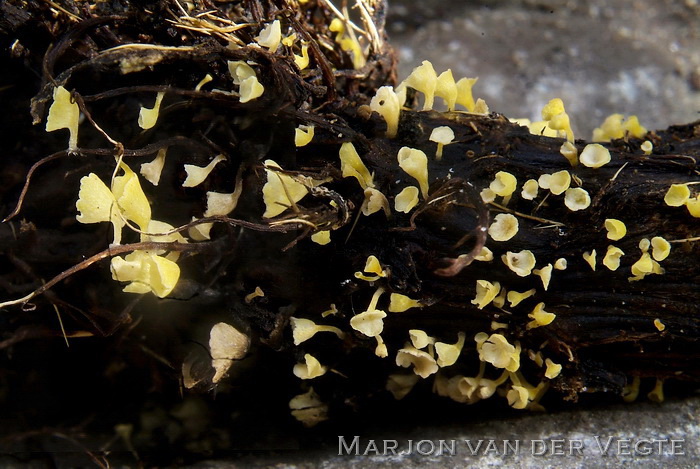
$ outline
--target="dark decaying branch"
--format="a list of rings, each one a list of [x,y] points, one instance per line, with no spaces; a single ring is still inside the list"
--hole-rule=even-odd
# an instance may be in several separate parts
[[[390,374],[415,375],[396,364],[396,356],[409,340],[409,330],[422,330],[439,342],[453,344],[463,332],[467,338],[457,363],[440,371],[441,379],[476,376],[483,364],[474,338],[477,333],[498,334],[522,348],[519,378],[575,401],[581,393],[604,390],[620,395],[634,377],[695,383],[700,379],[699,246],[700,224],[685,207],[670,207],[663,200],[671,185],[699,182],[700,123],[681,125],[633,139],[630,135],[607,144],[612,160],[602,167],[571,166],[559,151],[564,140],[536,135],[498,114],[403,110],[396,138],[385,138],[385,120],[367,107],[379,86],[395,84],[395,58],[383,34],[384,2],[363,1],[377,30],[363,39],[367,64],[357,69],[329,26],[335,15],[325,1],[147,2],[139,6],[63,1],[64,12],[55,13],[51,3],[31,0],[4,3],[5,19],[0,22],[4,67],[12,87],[4,91],[3,128],[17,137],[2,142],[2,175],[0,243],[2,249],[0,342],[24,357],[22,345],[56,327],[56,313],[63,316],[69,334],[98,335],[102,329],[118,333],[84,347],[101,352],[93,367],[108,370],[92,385],[98,389],[145,369],[153,371],[130,392],[176,389],[186,363],[185,387],[208,391],[217,387],[206,342],[213,323],[231,323],[253,341],[251,351],[218,389],[246,387],[246,361],[286,373],[276,386],[285,413],[288,399],[312,385],[325,401],[339,406],[386,398],[385,383]],[[211,243],[178,245],[182,278],[168,299],[156,301],[148,295],[136,301],[112,279],[108,262],[90,263],[135,249],[156,249],[133,232],[110,253],[111,227],[107,223],[88,225],[77,223],[75,205],[81,178],[92,172],[109,182],[118,156],[135,170],[165,149],[168,154],[159,186],[141,181],[156,219],[167,221],[185,236],[194,225],[215,221]],[[56,85],[69,89],[89,117],[80,127],[79,148],[66,152],[63,132],[45,133],[43,127]],[[394,196],[416,181],[401,170],[396,157],[402,147],[420,149],[428,156],[429,192],[409,214],[394,211]],[[265,219],[262,189],[268,178],[268,159],[280,165],[278,173],[304,181],[310,192],[277,218]],[[391,211],[362,216],[365,194],[355,177],[343,177],[338,150],[350,141],[373,176],[374,187],[388,198]],[[590,196],[590,206],[573,212],[560,196],[541,188],[534,201],[520,195],[524,181],[566,170]],[[281,45],[278,53],[252,44],[265,24],[277,19],[307,47],[311,63],[301,71],[294,60],[300,46]],[[377,340],[351,327],[349,321],[368,307],[373,296],[380,296],[376,309],[387,311],[381,335],[389,357],[376,357]],[[243,103],[226,64],[239,59],[252,64],[265,91],[259,98]],[[656,272],[633,280],[632,268],[645,254],[639,243],[657,237],[670,241],[672,250]],[[553,269],[547,286],[538,275],[518,276],[501,258],[530,250],[539,270],[566,258],[566,270]],[[481,280],[516,293],[536,289],[535,295],[514,306],[504,299],[476,307],[477,283]],[[343,337],[325,333],[295,346],[290,325],[292,316],[339,328]],[[514,174],[519,184],[509,201],[484,202],[480,194],[501,172]],[[241,192],[235,210],[227,217],[204,218],[208,192],[230,193]],[[184,164],[204,166],[218,153],[227,157],[199,187],[183,188]],[[333,371],[301,385],[290,370],[309,353]],[[518,222],[518,233],[507,241],[496,241],[486,232],[499,214],[512,214]],[[157,92],[165,93],[157,126],[147,131],[136,126],[140,106],[150,107]],[[455,137],[438,160],[431,132],[442,125],[454,129]],[[372,282],[358,278],[369,256],[376,256],[385,272]],[[404,312],[388,312],[390,294],[402,294],[421,304]],[[620,241],[607,239],[606,219],[624,220],[628,232]],[[298,125],[315,126],[312,143],[296,148],[293,136]],[[533,310],[539,305],[557,317],[547,326],[531,327]],[[618,270],[610,270],[602,261],[611,244],[624,251]],[[24,312],[7,301],[51,286],[50,295],[32,297]],[[559,376],[547,379],[536,354],[563,366]],[[14,375],[21,365],[8,354],[0,368]],[[320,246],[309,237],[330,229],[331,243]],[[430,394],[434,375],[417,386],[416,393]],[[654,145],[650,155],[639,148],[646,139]],[[480,259],[484,246],[493,253],[493,261]],[[583,257],[596,251],[595,269]],[[249,299],[257,286],[265,296]],[[212,82],[196,87],[208,73]],[[333,304],[336,314],[321,317]],[[575,141],[579,154],[587,142]],[[110,139],[122,145],[118,155]],[[15,397],[22,385],[7,392]]]

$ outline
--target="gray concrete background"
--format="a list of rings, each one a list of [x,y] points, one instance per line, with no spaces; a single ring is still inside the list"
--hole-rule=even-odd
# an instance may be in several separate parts
[[[700,119],[700,3],[696,0],[503,0],[499,1],[393,0],[391,4],[387,31],[400,56],[400,79],[425,59],[431,60],[438,72],[452,67],[455,78],[479,76],[473,95],[484,98],[494,112],[537,120],[542,106],[553,97],[563,98],[578,137],[589,139],[592,131],[610,113],[636,114],[649,130]],[[597,468],[635,467],[652,468],[700,468],[700,397],[687,397],[658,405],[649,402],[603,407],[580,407],[572,411],[539,414],[514,412],[512,416],[478,417],[462,424],[436,425],[371,432],[360,439],[363,451],[369,438],[396,440],[403,450],[410,440],[456,440],[457,455],[423,456],[416,454],[400,456],[338,455],[338,433],[317,435],[313,450],[270,452],[227,462],[203,461],[196,468],[347,468],[432,467],[441,468],[474,467],[530,468],[551,467]],[[630,439],[632,444],[644,439],[684,439],[683,455],[670,455],[667,447],[645,455],[618,449],[614,442],[607,456],[601,453],[594,438]],[[583,443],[583,454],[535,456],[531,450],[532,440],[544,440],[550,445],[558,439]],[[463,440],[493,439],[501,449],[488,454],[471,455]],[[517,455],[503,453],[502,441],[507,439],[521,442]]]
[[[401,79],[425,59],[431,60],[437,72],[451,68],[456,79],[463,76],[480,77],[474,88],[474,96],[484,98],[492,110],[513,117],[524,117],[540,121],[540,110],[551,98],[562,97],[578,137],[590,139],[592,131],[611,113],[636,114],[643,125],[650,129],[664,128],[672,124],[691,122],[700,118],[700,2],[696,0],[514,0],[428,1],[392,0],[387,27],[390,39],[399,53]]]

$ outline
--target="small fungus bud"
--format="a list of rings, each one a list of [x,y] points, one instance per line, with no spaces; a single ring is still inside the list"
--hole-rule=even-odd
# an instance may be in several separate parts
[[[502,214],[495,215],[494,221],[488,229],[489,234],[494,241],[507,241],[513,238],[517,233],[519,229],[519,223],[516,217],[511,214]]]
[[[523,188],[521,192],[521,198],[528,200],[533,200],[537,197],[539,186],[537,180],[533,179],[529,179],[524,183]]]
[[[567,266],[567,260],[564,258],[560,258],[555,261],[554,268],[556,270],[566,270]]]
[[[653,150],[653,145],[651,141],[647,140],[641,144],[640,148],[646,156],[651,155],[651,154]]]
[[[578,157],[578,151],[576,147],[572,142],[565,141],[560,148],[560,153],[568,160],[572,167],[577,166],[579,162]]]
[[[443,152],[443,146],[452,143],[455,137],[454,131],[450,127],[446,126],[441,126],[433,129],[429,138],[430,141],[437,143],[436,160],[441,160]]]
[[[665,330],[666,326],[665,325],[662,321],[657,318],[657,319],[654,320],[654,326],[655,326],[657,330],[661,332]]]
[[[592,168],[598,168],[603,166],[611,161],[611,156],[608,149],[599,144],[587,144],[581,153],[579,159],[584,166]]]

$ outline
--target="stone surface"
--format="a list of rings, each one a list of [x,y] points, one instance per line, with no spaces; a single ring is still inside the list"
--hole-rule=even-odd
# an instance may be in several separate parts
[[[648,129],[664,128],[671,124],[689,122],[700,118],[700,88],[698,79],[700,63],[700,4],[695,0],[596,0],[581,2],[575,0],[441,1],[416,2],[409,0],[391,1],[387,25],[391,40],[399,52],[401,79],[425,59],[431,60],[437,72],[452,68],[455,78],[479,76],[479,80],[474,89],[474,96],[484,98],[492,110],[513,117],[525,117],[539,121],[541,108],[551,97],[563,98],[578,137],[590,139],[592,131],[611,113],[636,114]]]

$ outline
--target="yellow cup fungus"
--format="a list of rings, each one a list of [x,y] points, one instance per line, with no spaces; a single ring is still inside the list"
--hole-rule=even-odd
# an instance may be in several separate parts
[[[458,332],[458,341],[454,344],[450,344],[439,342],[435,342],[435,351],[437,355],[437,363],[439,367],[447,367],[453,365],[457,360],[464,345],[466,336],[463,332]]]
[[[419,301],[412,299],[408,296],[396,293],[392,293],[390,296],[390,303],[388,308],[389,312],[403,312],[409,309],[417,307],[423,307]]]
[[[574,142],[574,135],[570,123],[569,117],[565,110],[563,102],[560,98],[554,98],[547,103],[542,110],[542,119],[547,122],[547,126],[551,129],[563,134],[570,142]]]
[[[595,271],[596,269],[596,258],[597,254],[595,249],[591,251],[584,252],[582,256],[584,260],[588,263],[592,270]]]
[[[476,305],[478,309],[482,309],[493,301],[499,293],[501,289],[500,283],[496,282],[492,283],[485,280],[476,280],[476,297],[470,302],[475,305]]]
[[[512,195],[515,190],[517,186],[517,180],[514,175],[510,173],[502,171],[496,173],[494,180],[490,184],[489,188],[497,195],[503,197],[507,197]]]
[[[76,218],[81,223],[94,223],[108,221],[113,224],[114,232],[113,244],[121,243],[121,231],[125,223],[123,219],[135,222],[141,230],[146,230],[151,217],[150,205],[141,187],[138,176],[123,162],[120,167],[125,174],[114,178],[111,190],[102,182],[96,174],[92,173],[82,178],[80,184],[79,197],[76,203],[76,208],[80,212]]]
[[[320,364],[320,362],[313,356],[308,353],[304,355],[304,363],[299,363],[293,366],[293,374],[299,378],[306,380],[315,378],[324,375],[327,371],[328,368]]]
[[[167,149],[164,148],[159,150],[155,159],[150,162],[142,164],[140,168],[140,174],[154,186],[158,186],[162,171],[164,167]]]
[[[305,42],[302,42],[301,49],[301,55],[294,54],[293,56],[296,66],[301,70],[305,69],[309,66],[310,60],[308,51],[309,47],[309,44]]]
[[[331,239],[330,230],[323,230],[315,233],[311,235],[311,241],[322,246],[330,243]]]
[[[441,160],[443,152],[443,147],[453,142],[455,136],[454,132],[450,127],[446,126],[441,126],[433,129],[429,138],[430,141],[437,143],[436,158],[437,160]]]
[[[604,266],[608,268],[609,270],[614,271],[618,269],[620,265],[620,260],[624,253],[620,248],[613,246],[608,246],[607,250],[602,262]]]
[[[625,137],[627,133],[634,138],[641,138],[645,136],[647,131],[639,122],[637,117],[633,115],[628,117],[623,123],[624,116],[621,114],[612,114],[605,119],[602,125],[593,131],[592,140],[598,142],[605,142]]]
[[[591,168],[599,168],[607,164],[611,161],[611,156],[609,150],[601,145],[595,143],[586,145],[580,155],[579,158],[580,163],[585,166]]]
[[[65,128],[69,130],[69,143],[68,148],[72,151],[77,149],[78,133],[79,121],[80,113],[78,104],[72,100],[71,93],[62,86],[59,86],[53,89],[53,101],[50,107],[46,123],[45,130],[49,132]]]
[[[566,270],[568,263],[566,259],[564,258],[560,258],[555,261],[554,265],[554,269],[557,270]]]
[[[281,173],[282,168],[272,160],[267,160],[264,162],[267,181],[263,187],[263,199],[266,209],[262,218],[270,218],[279,215],[298,202],[307,195],[308,191],[307,187],[289,175]]]
[[[494,241],[502,242],[512,239],[517,233],[519,229],[519,223],[517,219],[514,215],[501,213],[494,217],[494,222],[489,226],[488,233]]]
[[[526,325],[527,329],[531,329],[539,327],[546,326],[552,323],[556,317],[556,314],[548,312],[544,310],[545,304],[542,302],[536,305],[536,306],[528,316],[533,320]]]
[[[564,202],[567,207],[572,211],[578,211],[583,210],[589,207],[591,202],[590,196],[586,190],[582,188],[579,187],[575,188],[570,188],[565,191],[565,197]]]
[[[383,268],[380,262],[376,256],[370,255],[367,259],[363,272],[355,272],[355,277],[359,279],[371,282],[378,280],[382,277],[386,277],[387,273]],[[364,274],[375,274],[370,276]]]
[[[368,310],[352,317],[350,321],[350,324],[353,329],[368,337],[375,337],[381,334],[384,326],[383,319],[387,316],[385,312],[380,310]]]
[[[170,294],[178,282],[180,274],[179,266],[173,261],[159,256],[152,252],[137,250],[123,257],[117,256],[112,258],[110,266],[113,280],[124,282],[131,282],[122,290],[129,293],[144,293],[153,292],[158,298],[163,298]]]
[[[264,291],[258,286],[256,286],[255,290],[244,297],[244,301],[246,304],[250,304],[255,298],[264,297],[265,295]]]
[[[394,138],[397,134],[400,116],[400,112],[406,98],[404,89],[401,93],[395,92],[392,86],[382,86],[377,91],[375,95],[370,102],[370,109],[383,117],[387,125],[386,137],[390,138]]]
[[[420,150],[407,147],[402,147],[399,151],[397,157],[400,168],[410,176],[417,180],[423,197],[428,198],[428,169],[427,164],[428,162],[426,154]]]
[[[437,85],[437,75],[431,63],[427,60],[422,62],[422,64],[414,69],[411,73],[398,87],[397,91],[400,92],[406,87],[410,87],[424,94],[424,99],[423,110],[431,110],[433,107],[435,92]]]
[[[562,365],[553,362],[551,359],[547,358],[545,361],[546,366],[545,377],[549,379],[553,379],[557,377],[561,373],[562,369]]]
[[[352,30],[346,30],[346,26],[342,20],[338,18],[334,18],[329,26],[329,30],[336,33],[335,41],[339,44],[342,50],[351,54],[351,58],[355,69],[360,69],[365,66],[366,60],[360,44],[356,37],[352,34]]]
[[[570,188],[571,180],[571,176],[569,172],[564,170],[549,174],[544,174],[539,177],[538,184],[541,188],[550,190],[553,195],[560,195]]]
[[[653,322],[657,330],[661,332],[665,330],[666,327],[664,323],[657,318]]]
[[[551,279],[553,268],[553,264],[548,264],[541,269],[534,269],[533,274],[540,277],[543,284],[543,287],[545,291],[547,290]]]
[[[621,221],[617,219],[606,219],[604,222],[604,226],[607,231],[607,238],[613,241],[616,241],[621,239],[626,235],[627,231],[626,225]]]
[[[259,45],[267,48],[271,53],[275,53],[278,48],[282,38],[281,35],[281,26],[279,20],[274,20],[273,22],[265,26],[260,33],[255,39]]]
[[[660,262],[664,260],[669,256],[671,248],[670,244],[667,240],[662,237],[656,236],[651,239],[652,254],[653,260]]]
[[[156,96],[155,104],[154,104],[153,108],[149,108],[141,107],[140,110],[138,120],[138,124],[142,129],[146,130],[154,127],[157,121],[159,114],[161,103],[164,96],[164,92],[159,92]]]
[[[578,151],[575,145],[571,141],[567,141],[562,144],[560,148],[560,153],[568,160],[572,167],[577,166],[579,162],[578,155]]]
[[[228,61],[228,68],[233,80],[234,85],[239,85],[240,102],[245,103],[260,97],[264,91],[264,86],[259,83],[255,70],[243,61]]]
[[[435,339],[429,336],[425,331],[418,329],[412,329],[408,331],[410,340],[412,345],[417,349],[423,349],[435,343]]]
[[[391,215],[389,203],[385,195],[377,189],[369,187],[364,190],[364,196],[365,196],[361,210],[364,216],[369,216],[383,209],[387,217]]]
[[[534,254],[528,250],[523,250],[519,252],[512,252],[508,251],[504,256],[503,254],[501,258],[504,264],[511,270],[521,277],[525,277],[531,274],[533,268],[535,267],[536,261]]]
[[[640,145],[640,148],[646,156],[651,155],[651,154],[653,150],[653,144],[651,141],[647,140]]]
[[[302,147],[308,145],[312,140],[314,136],[314,131],[315,127],[312,125],[299,125],[295,130],[295,147]]]
[[[419,381],[420,377],[415,374],[390,374],[388,377],[385,389],[391,393],[396,400],[400,400],[410,393],[414,386]]]
[[[343,339],[345,335],[338,327],[323,325],[318,325],[311,320],[303,318],[290,317],[290,323],[292,331],[294,345],[298,345],[312,338],[316,334],[320,332],[328,332],[336,334],[338,338]]]
[[[655,382],[655,386],[647,395],[648,399],[653,402],[659,403],[663,402],[665,398],[663,389],[664,379],[657,378]]]
[[[479,254],[475,256],[474,260],[484,262],[488,262],[492,261],[494,258],[493,252],[487,247],[485,245],[481,250]]]
[[[295,396],[290,400],[289,405],[293,417],[307,427],[312,427],[323,421],[328,420],[328,405],[323,403],[317,393],[314,392],[312,387],[306,393]]]
[[[419,189],[414,186],[408,186],[403,189],[394,199],[394,207],[397,212],[408,213],[418,204],[419,200]]]
[[[396,361],[396,365],[402,367],[407,368],[413,366],[414,373],[424,379],[437,372],[439,368],[435,359],[428,353],[411,346],[407,346],[397,351]]]
[[[232,212],[236,207],[239,195],[235,192],[231,193],[221,193],[210,191],[206,192],[207,202],[207,207],[204,213],[204,217],[208,217],[220,215],[225,216]],[[272,208],[271,213],[275,213],[279,209],[283,208],[282,205],[276,205],[276,203],[271,205]],[[197,225],[203,227],[202,229],[206,230],[210,229],[211,226]],[[286,208],[280,211],[275,214],[283,212]]]
[[[504,368],[509,371],[514,372],[518,370],[520,366],[520,354],[521,350],[518,342],[515,346],[510,344],[506,338],[500,334],[492,334],[482,341],[477,340],[477,348],[479,355],[481,361],[489,363],[497,368]]]
[[[507,295],[507,299],[511,307],[515,307],[516,306],[526,299],[533,296],[536,292],[535,288],[521,293],[514,290],[509,291]]]
[[[688,210],[689,214],[695,218],[700,218],[700,199],[696,196],[697,197],[689,198],[686,202],[686,207]]]
[[[209,349],[215,374],[211,381],[216,385],[226,374],[232,365],[234,360],[239,360],[245,357],[250,347],[250,338],[230,324],[220,322],[211,327],[209,339]]]
[[[668,190],[664,198],[664,202],[669,206],[674,207],[678,207],[682,206],[686,204],[690,197],[690,190],[687,184],[672,184]]]
[[[218,163],[227,159],[222,155],[217,155],[207,166],[203,167],[187,164],[183,165],[188,178],[183,182],[182,187],[195,187],[203,182],[213,170]]]
[[[372,176],[357,152],[354,146],[351,142],[346,142],[341,145],[339,153],[341,164],[341,170],[343,178],[351,177],[355,177],[363,189],[370,187],[374,187],[373,177]]]

